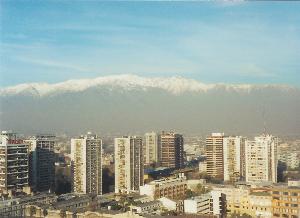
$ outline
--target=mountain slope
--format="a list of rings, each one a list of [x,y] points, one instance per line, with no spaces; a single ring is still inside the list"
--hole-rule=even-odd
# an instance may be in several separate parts
[[[216,89],[224,89],[228,91],[246,91],[248,92],[255,89],[268,88],[272,88],[284,90],[289,90],[293,88],[281,85],[254,85],[244,84],[240,85],[226,84],[205,84],[191,79],[187,79],[180,77],[176,77],[164,78],[166,77],[147,78],[134,75],[118,75],[116,76],[110,76],[100,77],[93,79],[87,79],[71,80],[55,84],[39,83],[21,84],[16,86],[0,89],[0,95],[5,96],[5,95],[28,94],[43,96],[59,94],[69,92],[81,92],[91,88],[100,87],[121,88],[125,90],[142,89],[156,88],[164,90],[174,94],[181,94],[185,92],[205,92]]]
[[[89,80],[72,80],[56,84],[24,84],[13,87],[5,88],[0,90],[0,102],[1,106],[0,123],[0,129],[13,129],[20,132],[30,133],[39,132],[64,132],[72,134],[78,134],[88,130],[105,133],[109,132],[123,134],[132,132],[167,129],[175,129],[180,132],[206,134],[211,131],[224,131],[228,133],[245,134],[258,133],[263,130],[264,119],[267,125],[267,130],[275,134],[296,134],[300,132],[300,93],[299,89],[286,86],[270,85],[244,85],[206,84],[193,80],[175,77],[169,78],[146,78],[130,75],[121,75],[119,76],[101,77]]]

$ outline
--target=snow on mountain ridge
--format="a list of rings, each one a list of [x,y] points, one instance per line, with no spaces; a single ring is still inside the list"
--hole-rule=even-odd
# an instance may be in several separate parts
[[[292,88],[288,86],[276,85],[258,85],[240,84],[236,85],[230,84],[207,84],[191,79],[180,77],[158,77],[150,78],[127,74],[121,75],[105,76],[92,79],[86,79],[70,80],[63,82],[53,84],[43,83],[35,83],[21,84],[0,89],[0,96],[8,95],[27,94],[36,94],[40,96],[45,96],[47,95],[65,92],[80,92],[92,87],[105,86],[120,87],[127,90],[142,88],[146,89],[149,88],[158,88],[163,89],[173,94],[180,94],[186,92],[205,92],[217,88],[223,88],[228,91],[232,90],[235,91],[243,91],[250,92],[252,89],[259,88],[275,87],[287,90]]]

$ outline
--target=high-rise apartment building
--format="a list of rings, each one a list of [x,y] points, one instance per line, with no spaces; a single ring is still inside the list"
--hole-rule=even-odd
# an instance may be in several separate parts
[[[160,163],[162,167],[175,168],[179,168],[183,167],[184,163],[183,152],[183,136],[179,134],[177,134],[173,132],[166,132],[162,131],[162,132],[159,136],[159,143]]]
[[[255,137],[254,141],[246,140],[245,146],[246,164],[246,182],[253,182],[270,181],[276,183],[277,181],[277,149],[278,139],[271,135],[264,135],[257,137]]]
[[[223,143],[224,133],[212,133],[211,136],[206,137],[206,149],[207,169],[207,174],[212,177],[218,178],[223,180],[224,173],[223,158]]]
[[[115,143],[115,193],[126,193],[138,191],[139,187],[143,185],[143,178],[144,174],[143,163],[143,151],[142,138],[135,136],[124,136],[121,138],[115,138],[114,145]]]
[[[17,134],[5,131],[2,131],[0,137],[0,194],[6,194],[13,195],[13,192],[18,191],[24,191],[24,189],[28,189],[29,170],[28,165],[28,145],[21,139],[17,138]]]
[[[155,132],[145,133],[145,140],[143,145],[144,147],[143,152],[144,150],[144,163],[148,165],[153,163],[157,163],[159,159],[158,158],[158,148],[159,150],[158,143],[158,137],[156,133]]]
[[[241,136],[229,136],[223,138],[223,151],[224,177],[224,181],[227,181],[236,182],[244,178],[245,176],[245,138]]]
[[[29,144],[29,148],[30,156],[29,154],[30,176],[30,186],[36,191],[50,191],[54,189],[55,181],[55,162],[54,149],[56,141],[56,136],[49,134],[40,134],[25,141]]]
[[[89,132],[87,135],[81,136],[77,138],[71,138],[71,154],[72,168],[73,188],[74,193],[93,193],[98,195],[102,195],[102,140],[96,135]]]

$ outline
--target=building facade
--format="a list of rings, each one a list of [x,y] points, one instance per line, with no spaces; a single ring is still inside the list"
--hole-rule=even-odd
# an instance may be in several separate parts
[[[254,137],[254,141],[246,140],[245,146],[246,168],[246,182],[257,182],[268,181],[276,183],[277,181],[277,149],[278,139],[271,135],[263,135],[255,138]]]
[[[286,164],[288,168],[293,169],[297,168],[298,166],[299,168],[300,162],[300,150],[298,153],[294,152],[291,152],[291,150],[289,150],[283,153],[278,154],[278,160],[285,163]]]
[[[29,189],[29,173],[28,150],[28,145],[23,140],[18,138],[16,134],[10,132],[2,131],[0,138],[0,194],[6,194],[13,195],[13,192],[23,191],[25,189]]]
[[[300,186],[299,186],[277,185],[279,186],[273,186],[271,190],[272,198],[272,212],[273,217],[282,217],[295,218],[299,218],[300,216]]]
[[[206,137],[206,154],[207,168],[207,172],[208,176],[214,177],[223,180],[224,175],[223,156],[223,143],[224,133],[212,133],[211,136]]]
[[[102,195],[102,140],[96,135],[89,133],[87,135],[76,138],[71,139],[71,154],[73,181],[73,189],[75,193],[93,193],[98,195]]]
[[[115,138],[114,144],[115,148],[115,193],[126,193],[138,191],[139,187],[143,185],[144,170],[143,165],[143,153],[142,138],[137,136],[125,136],[121,138]]]
[[[39,192],[53,190],[55,185],[55,162],[54,149],[56,141],[56,136],[49,134],[40,134],[25,141],[29,144],[29,156],[30,174],[29,172],[30,178],[30,185],[34,190]]]
[[[211,196],[209,193],[198,196],[188,199],[184,200],[184,212],[187,214],[211,214]]]
[[[207,171],[207,162],[205,161],[200,161],[199,164],[199,173],[206,173]]]
[[[144,163],[147,165],[154,163],[157,163],[159,159],[158,158],[158,148],[159,150],[158,143],[158,137],[156,133],[155,132],[145,133],[145,140],[143,146],[144,144]]]
[[[236,182],[243,179],[244,178],[246,173],[245,170],[245,138],[241,136],[236,136],[234,137],[230,136],[228,137],[224,137],[223,140],[223,154],[224,162],[223,160],[224,166],[224,181]]]
[[[164,197],[176,200],[184,198],[185,195],[187,190],[187,181],[185,176],[181,174],[175,176],[158,180],[151,181],[151,182],[140,187],[140,195],[146,195],[150,197],[154,200],[154,199],[158,199]]]
[[[223,186],[225,185],[219,185],[221,186],[217,186],[213,187],[213,190],[218,191],[226,195],[227,206],[227,210],[228,214],[248,214],[250,208],[249,204],[249,200],[250,188],[247,186],[241,186],[235,187],[231,185]]]
[[[211,191],[211,192],[194,197],[184,200],[184,212],[187,214],[199,214],[203,215],[205,214],[216,215],[219,217],[226,217],[226,195],[218,191]]]
[[[57,200],[57,196],[55,194],[51,193],[40,193],[34,195],[22,196],[18,198],[14,198],[0,201],[0,217],[3,218],[22,217],[26,217],[25,214],[25,210],[26,206],[34,204],[44,204],[49,205]]]
[[[184,163],[183,148],[183,136],[179,134],[177,134],[173,132],[168,132],[162,131],[162,132],[159,136],[160,158],[160,162],[162,167],[173,168],[179,168],[183,167]]]
[[[236,215],[248,217],[246,216],[257,217],[264,217],[268,218],[272,217],[272,200],[271,196],[269,192],[269,188],[255,186],[255,188],[248,184],[244,183],[245,184],[240,184],[235,186],[231,185],[216,185],[212,190],[218,191],[226,195],[226,204],[227,214],[235,217]]]
[[[269,192],[263,192],[259,191],[261,192],[251,192],[249,196],[249,209],[247,214],[251,215],[253,217],[257,217],[272,218],[272,198]]]

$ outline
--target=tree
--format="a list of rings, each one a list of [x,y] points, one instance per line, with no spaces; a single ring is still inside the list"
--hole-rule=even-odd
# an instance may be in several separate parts
[[[67,172],[69,169],[61,167],[60,167],[56,169],[55,178],[55,193],[59,195],[71,192],[71,178],[66,174],[68,174]]]
[[[47,209],[44,209],[43,211],[43,215],[45,218],[48,214],[48,213]]]
[[[193,190],[187,189],[185,196],[185,198],[191,198],[197,195],[192,191]]]
[[[113,191],[114,181],[115,183],[114,176],[113,168],[105,167],[104,169],[103,167],[102,173],[103,185],[102,190],[104,194]]]
[[[207,193],[210,191],[208,188],[204,188],[206,187],[201,184],[198,184],[195,191],[197,195],[199,195]]]
[[[30,216],[32,217],[36,214],[36,210],[35,206],[31,206],[30,209]]]
[[[284,182],[285,178],[284,177],[284,171],[288,170],[287,169],[287,164],[285,162],[279,161],[278,160],[277,171],[277,181],[280,182]]]

